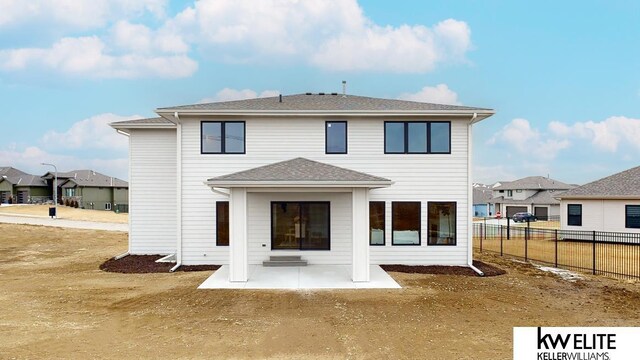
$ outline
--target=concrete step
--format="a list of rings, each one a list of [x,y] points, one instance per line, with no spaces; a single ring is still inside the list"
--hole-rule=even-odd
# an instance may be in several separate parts
[[[297,261],[301,260],[301,256],[288,255],[286,256],[270,256],[270,261]]]
[[[307,266],[307,261],[305,260],[290,260],[286,261],[263,261],[263,266],[266,267],[290,267]]]

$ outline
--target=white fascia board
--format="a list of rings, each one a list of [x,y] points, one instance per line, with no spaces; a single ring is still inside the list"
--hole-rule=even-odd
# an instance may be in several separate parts
[[[640,196],[588,196],[575,195],[571,196],[559,196],[554,199],[560,199],[561,201],[570,200],[640,200]]]
[[[247,187],[258,188],[291,188],[295,187],[310,188],[337,188],[354,187],[375,188],[379,188],[391,186],[394,182],[390,181],[362,182],[339,182],[333,181],[329,182],[315,181],[223,181],[217,180],[219,181],[206,181],[205,185],[215,188],[217,187],[222,188]]]
[[[129,125],[125,124],[112,124],[114,123],[108,125],[112,127],[113,128],[118,130],[135,129],[173,129],[177,128],[175,124],[138,124],[134,125],[130,124]]]
[[[392,111],[341,111],[335,110],[331,111],[323,110],[201,110],[157,109],[154,111],[162,117],[166,118],[176,111],[182,115],[195,116],[238,115],[255,115],[268,117],[269,116],[364,116],[370,117],[401,116],[420,116],[424,117],[435,116],[467,117],[475,113],[479,116],[477,122],[495,114],[494,110],[449,110],[417,111],[413,110],[403,111],[396,110]]]

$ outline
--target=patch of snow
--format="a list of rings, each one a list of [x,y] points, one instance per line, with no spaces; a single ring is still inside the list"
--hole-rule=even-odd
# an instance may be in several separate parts
[[[542,271],[549,272],[554,274],[567,281],[574,282],[585,279],[577,273],[574,273],[568,270],[551,267],[548,267],[535,264],[532,264],[533,266]]]

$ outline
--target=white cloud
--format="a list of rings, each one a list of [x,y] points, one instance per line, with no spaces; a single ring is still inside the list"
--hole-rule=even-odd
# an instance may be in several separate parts
[[[569,125],[556,121],[550,123],[549,128],[550,132],[558,137],[573,138],[590,141],[596,148],[609,152],[616,152],[621,145],[627,145],[640,150],[640,119],[629,118],[622,116],[613,116],[599,122],[590,121],[584,122],[579,122]]]
[[[461,103],[458,99],[457,93],[448,88],[447,84],[439,84],[433,87],[426,86],[416,93],[404,93],[397,97],[398,99],[405,100],[423,102],[440,104],[461,105]]]
[[[104,27],[107,22],[117,19],[136,17],[149,13],[159,18],[164,17],[167,0],[0,0],[0,27],[14,27],[24,25],[30,26],[37,23],[39,28],[50,25],[66,27],[73,29],[90,29]]]
[[[519,118],[516,118],[506,125],[486,142],[491,145],[501,143],[506,144],[522,155],[533,158],[552,159],[556,157],[558,152],[569,147],[571,143],[566,139],[551,138],[546,134],[542,134],[536,129],[532,128],[528,120]]]
[[[216,93],[215,97],[210,97],[201,99],[198,103],[206,103],[222,101],[227,101],[248,99],[253,98],[278,96],[281,93],[277,90],[264,90],[258,94],[255,90],[247,89],[238,90],[230,88],[224,88]]]
[[[168,54],[149,53],[149,49],[143,49],[139,51],[119,54],[113,54],[101,38],[94,36],[89,37],[63,38],[48,48],[28,48],[4,50],[0,50],[0,69],[9,70],[25,70],[34,67],[48,69],[71,75],[95,78],[127,78],[148,77],[179,78],[189,76],[197,70],[197,63],[184,54]],[[145,42],[145,36],[143,35],[123,45],[132,46],[136,41]]]
[[[52,130],[45,133],[40,142],[45,149],[55,149],[59,148],[68,149],[99,149],[115,151],[127,149],[128,143],[128,139],[124,136],[119,134],[107,124],[114,122],[143,118],[137,115],[129,116],[121,116],[109,113],[93,116],[75,123],[67,130],[63,132],[59,132]]]
[[[445,20],[430,28],[422,25],[382,26],[364,16],[362,9],[355,0],[333,1],[326,0],[308,1],[284,0],[243,1],[231,0],[202,0],[189,7],[165,25],[182,33],[193,41],[208,48],[219,58],[236,62],[282,61],[282,57],[299,58],[322,69],[346,71],[351,70],[386,71],[405,73],[418,73],[430,71],[440,63],[464,61],[465,53],[471,49],[470,30],[465,22],[452,19]]]

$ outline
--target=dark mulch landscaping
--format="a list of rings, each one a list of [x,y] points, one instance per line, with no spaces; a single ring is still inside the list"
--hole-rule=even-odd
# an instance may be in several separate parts
[[[118,260],[111,258],[100,265],[100,269],[107,272],[124,273],[157,273],[168,272],[176,263],[158,263],[154,261],[164,257],[159,255],[130,255]],[[217,265],[183,265],[176,270],[185,272],[196,271],[207,271],[216,270],[221,266]]]
[[[419,266],[397,265],[379,265],[386,271],[408,273],[431,274],[449,275],[478,276],[471,268],[459,266],[442,266],[438,265],[430,266]],[[487,276],[496,276],[506,274],[505,270],[496,267],[479,261],[473,261],[473,265],[482,271]]]

